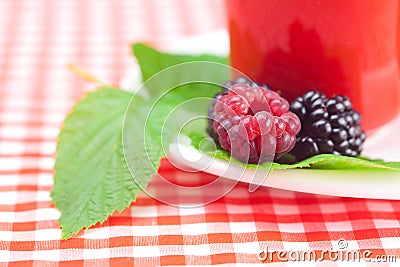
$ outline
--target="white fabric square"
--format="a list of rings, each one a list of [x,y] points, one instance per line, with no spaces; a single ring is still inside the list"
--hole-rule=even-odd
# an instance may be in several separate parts
[[[97,228],[87,229],[84,231],[84,238],[87,239],[108,239],[110,236],[110,227],[101,227]]]
[[[37,221],[54,220],[58,220],[59,216],[60,218],[60,213],[57,209],[53,208],[45,208],[41,209],[37,209],[35,213],[35,217]],[[26,220],[32,219],[27,216],[26,215]]]
[[[182,235],[194,235],[207,234],[208,232],[207,224],[205,223],[197,223],[193,224],[182,224],[181,227],[181,231]]]
[[[338,213],[342,213],[347,212],[345,205],[342,203],[321,203],[320,206],[321,212],[327,214]]]
[[[380,219],[373,219],[374,225],[375,223],[376,228],[394,228],[398,229],[400,228],[400,224],[398,220]],[[400,248],[400,243],[399,246]]]
[[[339,221],[337,222],[325,222],[326,227],[327,231],[338,231],[336,232],[345,231],[352,231],[353,229],[352,225],[350,221]]]
[[[100,249],[84,249],[84,259],[94,259],[109,258],[110,256],[110,252],[109,248],[104,248]]]
[[[0,204],[3,205],[11,205],[17,203],[18,193],[14,191],[9,192],[5,191],[7,192],[0,192]],[[7,180],[7,179],[3,177],[2,179]],[[2,221],[1,219],[1,215],[0,217],[0,221]],[[0,214],[2,214],[1,212]]]
[[[9,261],[10,255],[10,251],[6,250],[0,250],[0,262],[4,262],[8,263]]]
[[[228,213],[231,214],[252,214],[253,210],[251,205],[241,205],[227,204],[226,207]]]
[[[182,207],[179,209],[179,213],[181,216],[196,215],[201,215],[205,213],[204,208],[205,207]]]
[[[254,222],[230,222],[229,224],[231,231],[231,233],[243,233],[256,232],[256,227]]]
[[[37,241],[56,240],[62,239],[61,238],[61,229],[41,229],[39,230],[35,230],[34,233],[34,240]]]
[[[195,255],[198,256],[209,256],[211,253],[209,244],[202,244],[200,245],[184,245],[183,248],[185,256]]]
[[[305,231],[303,223],[278,223],[279,230],[282,232],[291,233],[304,233]]]
[[[133,249],[133,253],[132,257],[159,257],[160,255],[160,247],[156,246],[134,246]]]
[[[32,259],[34,260],[47,261],[60,261],[60,251],[58,250],[35,250],[37,251],[33,251]]]
[[[11,231],[0,231],[0,240],[3,241],[12,241],[13,236],[13,232]],[[1,256],[0,258],[1,261]],[[1,255],[1,252],[0,254]]]
[[[309,246],[308,242],[289,242],[283,241],[283,246],[285,251],[308,251],[310,250],[310,246]]]
[[[294,215],[298,215],[299,213],[299,209],[297,205],[289,204],[273,204],[273,207],[275,214],[280,215],[289,215],[293,214]]]
[[[243,243],[233,243],[235,253],[244,253],[257,255],[260,251],[260,246],[258,242],[247,242]]]
[[[399,249],[400,247],[400,237],[387,237],[385,238],[381,238],[382,247],[386,249]]]
[[[385,202],[381,201],[378,202],[374,201],[367,201],[367,206],[370,211],[385,212],[392,212],[394,211],[393,207],[391,203],[386,201]]]
[[[136,206],[134,205],[130,207],[131,212],[134,217],[155,217],[158,215],[157,210],[157,206]]]

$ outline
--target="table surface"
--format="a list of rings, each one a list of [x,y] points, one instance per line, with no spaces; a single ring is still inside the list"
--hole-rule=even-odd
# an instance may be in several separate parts
[[[146,0],[92,1],[66,0],[8,1],[0,1],[0,266],[116,265],[155,266],[237,264],[257,265],[263,263],[259,258],[260,251],[310,251],[339,250],[344,243],[347,250],[371,250],[372,256],[400,256],[400,201],[393,201],[332,197],[265,188],[249,194],[245,185],[238,185],[224,197],[208,205],[192,209],[178,208],[163,204],[143,194],[126,210],[112,216],[105,222],[83,231],[69,240],[60,241],[61,233],[57,220],[60,214],[51,202],[49,193],[52,188],[56,141],[63,119],[76,101],[82,97],[85,91],[93,90],[93,85],[83,81],[67,70],[66,64],[72,62],[83,67],[104,81],[117,84],[128,67],[135,63],[130,51],[130,43],[145,41],[161,48],[184,36],[208,32],[225,27],[223,7],[218,0]],[[165,165],[162,171],[167,175],[192,179],[202,179],[208,174],[200,173],[189,174]],[[340,266],[343,262],[331,263]],[[275,257],[274,262],[281,261]]]

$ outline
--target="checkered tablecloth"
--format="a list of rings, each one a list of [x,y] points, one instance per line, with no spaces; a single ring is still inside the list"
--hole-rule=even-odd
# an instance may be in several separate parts
[[[211,204],[195,208],[178,208],[160,203],[143,193],[136,202],[123,212],[114,214],[104,223],[83,231],[70,240],[60,241],[61,233],[57,220],[60,214],[51,202],[49,195],[53,182],[53,168],[57,135],[64,117],[85,91],[93,89],[93,85],[86,83],[66,69],[66,64],[71,62],[82,66],[103,81],[117,84],[128,66],[135,64],[129,45],[136,41],[145,41],[161,48],[181,37],[206,32],[224,27],[225,19],[222,4],[216,0],[120,0],[116,1],[44,0],[0,0],[0,266],[78,266],[83,265],[148,266],[205,265],[224,264],[228,266],[245,264],[262,265],[270,260],[260,261],[261,251],[309,251],[340,250],[344,242],[346,250],[371,250],[372,256],[400,256],[400,201],[387,201],[320,196],[265,188],[249,194],[246,185],[239,184],[227,195]],[[200,179],[211,178],[206,173],[184,173],[164,163],[161,172],[173,178]],[[396,266],[393,262],[381,266]],[[346,264],[337,260],[334,265]],[[275,257],[274,262],[281,261]]]

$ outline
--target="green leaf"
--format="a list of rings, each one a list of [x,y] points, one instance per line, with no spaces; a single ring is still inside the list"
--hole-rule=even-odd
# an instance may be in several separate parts
[[[374,160],[366,158],[357,158],[345,156],[336,155],[332,154],[320,154],[322,155],[317,155],[294,164],[285,164],[273,163],[272,169],[281,169],[304,168],[324,169],[333,170],[385,170],[400,171],[400,162],[387,162],[380,160]]]
[[[152,76],[156,74],[160,71],[174,65],[190,62],[201,61],[209,62],[213,62],[221,64],[228,65],[228,57],[224,57],[212,55],[205,54],[201,55],[181,55],[165,53],[160,52],[153,48],[141,43],[137,43],[132,46],[133,53],[138,60],[142,75],[143,81],[147,80]],[[206,69],[200,69],[206,79],[209,79],[210,76],[217,75],[221,75],[221,73],[212,73]],[[184,77],[168,77],[172,80],[179,81],[180,78],[184,79]],[[191,75],[190,73],[187,74]]]
[[[208,101],[200,101],[194,105],[190,105],[190,109],[186,108],[186,111],[200,115],[206,115],[206,111],[214,95],[221,90],[221,84],[229,80],[231,69],[228,65],[228,58],[211,55],[179,55],[163,53],[141,43],[133,44],[133,52],[139,63],[145,87],[148,92],[153,99],[163,98],[165,102],[168,102],[176,106],[188,100],[202,97],[208,99]],[[173,93],[166,93],[173,91]]]
[[[147,181],[155,174],[156,174],[160,164],[160,159],[165,156],[165,149],[174,141],[179,129],[174,123],[170,123],[164,124],[165,118],[173,106],[167,103],[160,102],[155,106],[148,102],[143,103],[139,106],[138,99],[135,97],[129,107],[123,130],[123,141],[125,154],[127,163],[135,181],[144,189],[147,185]]]
[[[192,132],[189,136],[191,139],[192,145],[201,152],[219,159],[231,161],[240,166],[247,168],[256,168],[260,170],[268,169],[273,170],[279,170],[299,168],[308,168],[332,170],[383,170],[400,171],[400,162],[386,162],[382,160],[373,160],[362,157],[357,158],[330,154],[325,154],[317,155],[299,162],[292,164],[284,164],[273,162],[272,165],[267,163],[263,165],[251,164],[245,164],[233,158],[231,158],[228,152],[217,146],[218,147],[207,145],[201,145],[203,140],[207,138],[205,135],[197,132]]]
[[[124,91],[107,88],[103,88],[97,91],[90,93],[80,102],[74,108],[65,120],[64,125],[59,136],[55,169],[54,185],[51,194],[53,202],[61,212],[59,222],[62,228],[62,238],[66,240],[83,228],[87,228],[99,222],[104,222],[110,214],[116,211],[121,211],[130,205],[135,198],[139,188],[132,178],[126,165],[122,149],[122,125],[125,112],[132,95]],[[141,180],[145,183],[151,178],[142,176]]]

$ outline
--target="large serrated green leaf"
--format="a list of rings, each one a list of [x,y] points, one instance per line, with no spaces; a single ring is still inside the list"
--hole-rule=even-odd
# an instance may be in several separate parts
[[[78,232],[83,228],[87,228],[99,222],[103,222],[115,211],[120,211],[127,207],[134,201],[139,190],[144,189],[151,178],[156,172],[159,166],[160,160],[165,154],[165,150],[174,139],[177,133],[176,121],[174,115],[168,123],[164,123],[171,112],[176,106],[186,100],[198,97],[210,97],[219,90],[218,86],[199,84],[194,85],[188,84],[174,88],[167,95],[165,88],[165,79],[159,79],[146,88],[150,93],[150,98],[145,100],[138,95],[133,95],[124,91],[108,88],[104,88],[89,94],[75,106],[72,113],[65,119],[64,126],[60,134],[57,149],[54,183],[51,195],[54,203],[61,212],[61,216],[59,220],[63,233],[62,238],[66,239]],[[181,63],[190,62],[194,60],[223,63],[227,62],[227,58],[204,55],[195,57],[165,54],[137,43],[135,53],[138,58],[145,80],[163,69]],[[192,75],[191,71],[196,70],[193,78],[199,78],[198,74],[205,78],[209,78],[214,82],[222,82],[228,78],[228,71],[213,72],[201,65],[193,65],[197,68],[182,69],[172,75],[167,75],[170,84],[179,84],[181,76],[190,81]],[[129,109],[123,130],[123,119],[129,104]],[[198,104],[198,109],[205,113],[205,108]]]
[[[140,185],[141,189],[145,189],[147,182],[143,183],[142,177],[151,177],[156,174],[160,164],[160,159],[165,156],[166,151],[162,147],[167,148],[174,140],[179,129],[175,124],[171,123],[164,125],[163,122],[166,116],[174,106],[165,103],[159,102],[156,106],[152,106],[151,103],[146,102],[146,104],[141,105],[140,108],[134,108],[137,103],[135,97],[128,110],[128,114],[125,120],[123,135],[123,141],[127,163],[132,175],[136,182]]]
[[[139,189],[138,185],[133,181],[125,162],[122,147],[122,126],[124,115],[132,94],[119,90],[104,88],[87,95],[84,99],[75,106],[71,114],[66,118],[59,137],[55,167],[54,185],[51,194],[53,202],[61,212],[59,222],[62,228],[62,238],[66,239],[85,227],[89,227],[97,223],[105,221],[110,214],[117,210],[121,211],[128,206],[134,200]]]

